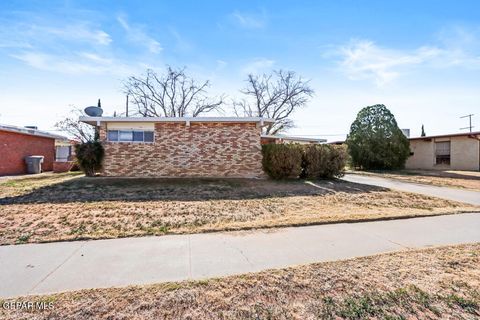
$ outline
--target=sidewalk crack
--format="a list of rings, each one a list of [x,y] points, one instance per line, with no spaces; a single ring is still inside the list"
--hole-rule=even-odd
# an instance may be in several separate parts
[[[231,248],[239,252],[240,254],[245,260],[249,265],[253,267],[254,266],[252,262],[249,259],[244,253],[243,250],[240,249],[232,245],[227,245],[227,247]]]
[[[406,246],[402,244],[391,240],[387,238],[381,236],[373,232],[367,232],[363,230],[360,228],[356,228],[351,226],[347,226],[349,229],[360,232],[370,237],[385,240],[390,243],[400,247],[404,249],[410,250],[414,248],[407,246]]]
[[[79,250],[83,248],[86,243],[87,242],[83,243],[76,249],[63,261],[56,267],[51,271],[28,291],[28,294],[32,293],[33,289],[34,290],[40,285],[55,272],[61,267],[76,254]]]

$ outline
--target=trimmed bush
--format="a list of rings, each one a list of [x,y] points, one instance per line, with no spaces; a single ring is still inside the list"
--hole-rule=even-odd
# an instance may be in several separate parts
[[[300,145],[290,144],[267,144],[262,146],[262,150],[263,156],[262,163],[264,171],[273,179],[295,178],[299,177],[302,172],[302,156],[303,150]]]
[[[276,144],[268,144],[262,146],[263,156],[263,169],[272,179],[299,178],[318,179],[339,177],[343,175],[345,168],[347,156],[346,147],[342,146],[322,145],[277,144]]]
[[[347,155],[346,148],[342,146],[324,145],[306,145],[304,148],[302,165],[303,171],[302,176],[303,178],[314,179],[330,178],[339,177],[343,175],[345,168]]]
[[[75,145],[75,150],[78,164],[80,168],[85,174],[87,176],[94,176],[102,167],[102,162],[105,154],[104,149],[102,145],[99,141],[91,141]]]

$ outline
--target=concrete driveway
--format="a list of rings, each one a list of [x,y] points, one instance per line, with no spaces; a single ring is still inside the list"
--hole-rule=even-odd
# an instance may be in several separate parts
[[[377,186],[409,192],[417,193],[460,202],[476,205],[480,205],[480,192],[455,188],[432,186],[421,184],[417,184],[390,179],[377,177],[365,176],[357,174],[346,174],[342,179],[346,181],[357,183]]]
[[[279,229],[266,231],[238,232],[184,235],[89,241],[65,242],[8,246],[0,246],[0,297],[11,297],[30,294],[42,294],[81,289],[144,284],[223,276],[316,262],[337,260],[386,252],[440,245],[474,242],[480,242],[480,213],[464,214],[388,221],[325,225]]]

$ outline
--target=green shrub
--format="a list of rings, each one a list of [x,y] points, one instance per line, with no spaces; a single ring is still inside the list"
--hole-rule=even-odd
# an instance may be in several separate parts
[[[304,178],[313,179],[330,178],[339,177],[343,175],[345,168],[347,155],[346,152],[346,148],[342,146],[322,145],[315,144],[313,145],[306,145],[304,148],[302,164],[303,171],[301,176]]]
[[[96,172],[102,168],[102,162],[105,154],[104,149],[102,145],[99,141],[91,141],[75,145],[75,150],[78,164],[81,170],[88,176],[94,176]]]
[[[267,144],[262,146],[262,150],[263,156],[262,163],[264,171],[273,179],[295,178],[299,177],[302,171],[302,156],[303,150],[300,145],[290,144]]]
[[[331,177],[340,177],[344,175],[345,170],[349,156],[347,150],[347,146],[341,145],[331,145],[330,147],[332,151],[330,159],[330,172],[327,174]]]
[[[345,146],[320,145],[278,144],[267,144],[262,147],[263,155],[263,167],[265,172],[273,179],[298,178],[298,177],[312,179],[330,178],[342,176],[345,169],[347,155]]]
[[[403,168],[410,153],[408,140],[399,128],[393,114],[383,105],[374,105],[362,109],[358,114],[356,120],[352,123],[350,131],[346,141],[351,158],[353,166],[362,169],[392,169]]]

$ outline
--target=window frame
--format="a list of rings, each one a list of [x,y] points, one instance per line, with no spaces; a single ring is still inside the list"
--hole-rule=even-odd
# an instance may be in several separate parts
[[[119,140],[119,131],[117,130],[107,130],[106,139],[109,142],[118,142]],[[110,133],[116,132],[116,140],[111,140],[110,137]]]
[[[450,166],[451,164],[451,141],[435,141],[435,149],[434,153],[435,159],[435,165],[438,166]],[[436,147],[440,144],[448,144],[448,155],[442,148],[442,152],[438,152],[439,148]],[[446,147],[445,150],[447,149]]]
[[[107,129],[106,140],[111,143],[140,143],[151,144],[155,143],[155,132],[152,130],[145,130],[133,129],[129,130],[111,129]],[[130,132],[131,134],[131,139],[133,140],[120,140],[120,132]],[[134,138],[134,134],[136,131],[137,135],[140,131],[142,134],[142,141],[135,141]],[[149,132],[152,133],[152,141],[145,141],[145,132]],[[110,132],[117,132],[117,140],[110,140]]]

